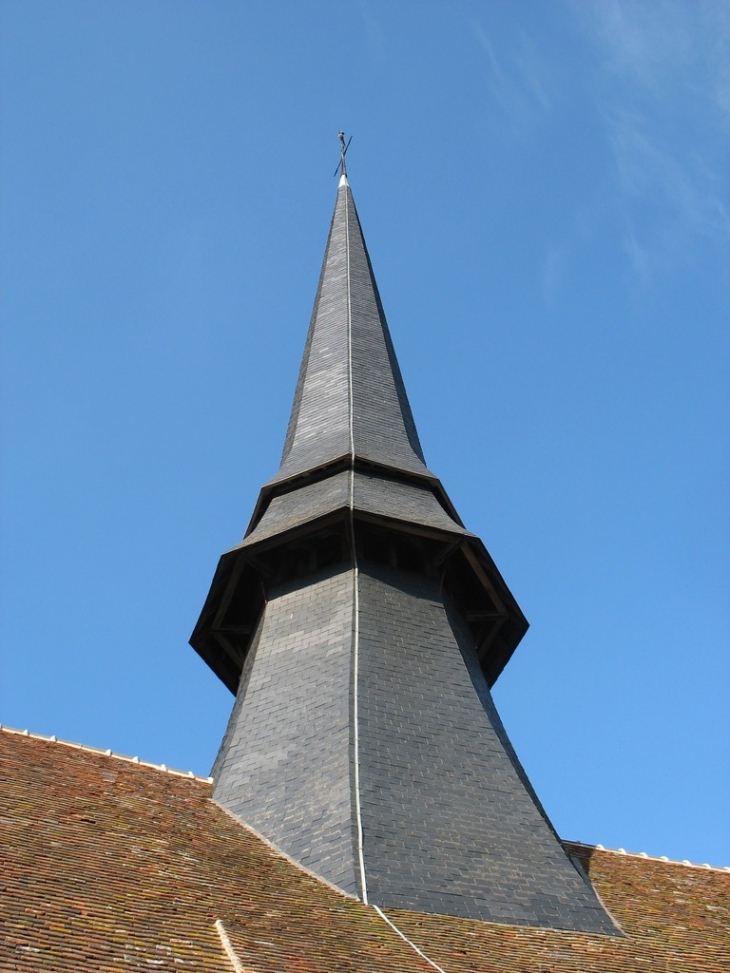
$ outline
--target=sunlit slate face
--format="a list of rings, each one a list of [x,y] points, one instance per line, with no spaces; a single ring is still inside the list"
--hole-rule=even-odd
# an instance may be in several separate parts
[[[491,651],[502,667],[527,624],[478,539],[448,514],[446,495],[425,466],[349,187],[342,177],[280,471],[264,490],[248,537],[224,558],[204,616],[215,620],[204,634],[239,656],[242,664],[236,702],[214,769],[216,800],[303,866],[353,896],[388,907],[522,925],[614,935],[615,929],[589,884],[565,854],[510,745],[491,699],[485,668],[494,680]]]
[[[348,456],[415,473],[426,472],[419,440],[393,349],[350,188],[344,180],[339,189],[329,239],[285,444],[281,469],[275,479],[282,479]]]

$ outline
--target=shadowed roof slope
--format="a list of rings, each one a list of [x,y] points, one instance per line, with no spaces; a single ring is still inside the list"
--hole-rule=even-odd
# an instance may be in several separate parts
[[[32,973],[114,973],[155,969],[167,973],[188,969],[208,973],[229,973],[233,968],[213,923],[220,918],[242,968],[253,973],[361,973],[433,973],[433,968],[371,908],[342,894],[294,865],[212,801],[208,782],[70,745],[0,730],[0,820],[3,866],[0,888],[0,969]],[[626,935],[613,937],[523,927],[388,910],[388,916],[407,938],[447,973],[584,973],[629,973],[638,970],[671,970],[675,973],[723,973],[730,970],[727,930],[730,924],[730,873],[568,845],[583,860],[598,891]]]

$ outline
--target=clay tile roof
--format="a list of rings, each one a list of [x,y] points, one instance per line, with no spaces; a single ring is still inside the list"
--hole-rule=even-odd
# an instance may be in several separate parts
[[[434,970],[433,962],[447,973],[671,970],[681,973],[729,970],[730,872],[620,854],[577,845],[567,846],[583,863],[604,902],[625,933],[620,937],[561,932],[394,911],[388,917],[432,962],[427,962],[372,908],[355,901],[306,873],[214,803],[208,781],[78,747],[2,730],[0,734],[0,854],[0,969],[31,973],[77,971],[229,971],[237,967],[252,973],[380,971],[411,973]],[[235,957],[228,956],[216,920]]]

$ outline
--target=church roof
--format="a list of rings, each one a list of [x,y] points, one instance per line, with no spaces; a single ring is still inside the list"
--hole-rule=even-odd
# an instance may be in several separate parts
[[[222,970],[251,973],[439,970],[443,973],[666,970],[727,970],[728,874],[621,855],[560,841],[510,744],[488,691],[528,625],[482,542],[464,528],[440,483],[425,464],[346,175],[343,133],[342,175],[280,469],[263,489],[244,540],[222,557],[191,643],[238,696],[211,777],[204,779],[103,752],[6,730],[0,733],[2,853],[0,969],[25,971]]]
[[[475,921],[367,906],[307,873],[211,800],[210,781],[83,747],[5,730],[0,732],[0,813],[3,867],[0,883],[0,969],[31,973],[56,973],[193,970],[214,973],[243,969],[249,973],[353,973],[366,970],[375,973],[509,973],[670,970],[674,973],[721,973],[729,970],[730,872],[568,844],[566,848],[581,861],[622,934],[610,936]]]

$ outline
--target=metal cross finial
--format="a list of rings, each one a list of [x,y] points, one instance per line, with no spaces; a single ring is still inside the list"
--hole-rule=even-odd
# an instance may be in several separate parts
[[[349,140],[345,141],[345,133],[341,131],[337,133],[341,144],[341,157],[334,174],[335,177],[340,173],[346,177],[347,175],[346,162],[345,157],[351,141],[353,140],[351,135]]]

